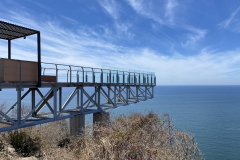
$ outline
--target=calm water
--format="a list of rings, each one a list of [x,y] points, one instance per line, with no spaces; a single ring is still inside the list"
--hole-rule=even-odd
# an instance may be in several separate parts
[[[163,113],[169,113],[173,120],[177,128],[183,131],[185,130],[191,133],[195,136],[198,146],[203,153],[206,160],[213,160],[240,159],[240,86],[157,86],[155,89],[155,98],[144,102],[112,110],[110,115],[129,114],[133,112],[144,113],[151,111],[162,114]],[[3,90],[0,94],[0,102],[6,100],[8,104],[13,104],[16,99],[16,90]],[[67,95],[73,90],[69,88],[63,93],[67,93],[63,99],[67,99]],[[26,96],[25,103],[29,103],[31,98]],[[87,120],[91,123],[92,115],[87,116]],[[76,104],[73,100],[72,107]]]

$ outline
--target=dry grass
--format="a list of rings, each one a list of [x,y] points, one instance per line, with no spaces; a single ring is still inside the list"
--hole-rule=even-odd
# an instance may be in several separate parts
[[[79,136],[71,137],[68,135],[69,131],[68,121],[64,120],[45,124],[40,126],[35,126],[22,129],[19,129],[19,132],[25,132],[32,137],[41,137],[41,151],[35,155],[39,159],[82,159],[86,160],[117,159],[202,159],[201,153],[197,146],[193,136],[192,137],[189,133],[178,131],[172,123],[168,113],[160,116],[151,112],[146,115],[140,114],[133,114],[130,116],[118,116],[115,120],[105,124],[87,125],[84,134]],[[0,151],[0,159],[14,159],[19,158],[19,155],[10,153],[4,150]],[[8,137],[9,132],[0,133],[0,140],[4,146],[9,146]],[[71,142],[67,147],[61,148],[58,145],[59,141],[67,137],[69,137]]]
[[[76,139],[72,145],[73,151],[78,159],[147,159],[201,159],[201,155],[200,151],[197,147],[196,143],[193,138],[190,134],[181,132],[175,128],[170,119],[168,114],[165,114],[161,117],[151,112],[146,115],[138,114],[134,114],[128,117],[124,116],[120,116],[107,127],[96,126],[94,127],[98,134],[92,137],[92,133],[91,126],[88,126],[86,130],[84,135]]]

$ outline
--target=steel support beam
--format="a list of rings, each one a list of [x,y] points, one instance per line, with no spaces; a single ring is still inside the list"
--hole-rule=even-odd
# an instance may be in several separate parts
[[[129,92],[129,86],[126,86],[126,104],[128,104]]]
[[[81,110],[80,110],[83,115],[84,110],[83,112],[83,91],[84,89],[82,85],[81,88],[81,96],[80,94],[81,98]]]
[[[57,117],[57,87],[54,87],[53,90],[53,102],[54,114],[53,115],[55,120]]]
[[[59,87],[59,111],[61,111],[62,107],[62,87]]]
[[[136,102],[139,102],[139,97],[138,92],[139,88],[140,87],[136,86]]]
[[[41,87],[41,41],[40,32],[41,31],[37,32],[37,44],[38,58],[38,87]]]
[[[33,90],[31,92],[32,94],[31,95],[32,109],[34,109],[35,105],[35,89],[34,88],[30,90]],[[32,117],[36,116],[35,115],[34,111],[32,114]]]
[[[8,40],[8,59],[11,59],[11,40]]]
[[[145,86],[145,100],[147,100],[147,86]]]
[[[152,98],[154,98],[154,86],[152,86]]]
[[[101,105],[100,101],[101,99],[101,95],[100,90],[101,86],[98,86],[98,106],[97,106],[99,111],[100,110],[102,109],[100,105]]]
[[[18,101],[17,106],[17,124],[20,125],[21,125],[21,93],[22,89],[20,88],[21,87],[17,88],[17,103]]]
[[[117,105],[116,100],[116,85],[114,85],[114,107],[118,106]]]
[[[79,86],[77,89],[77,107],[76,108],[80,107],[79,106],[80,101],[79,96]]]
[[[106,87],[108,88],[108,96],[110,99],[110,91],[109,87],[111,86]],[[108,104],[110,104],[110,101],[108,101]]]

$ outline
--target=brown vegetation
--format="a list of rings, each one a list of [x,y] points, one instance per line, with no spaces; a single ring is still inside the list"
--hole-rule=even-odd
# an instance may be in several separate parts
[[[34,139],[38,137],[40,146],[40,150],[35,154],[35,158],[42,159],[85,159],[83,160],[102,159],[202,159],[201,153],[193,137],[188,133],[177,130],[171,121],[168,114],[160,116],[151,112],[146,115],[140,114],[133,114],[130,116],[121,115],[107,125],[103,125],[95,124],[95,126],[87,125],[84,133],[85,134],[73,137],[69,137],[68,121],[64,120],[45,124],[40,126],[35,126],[18,130],[18,132],[24,132]],[[0,149],[0,159],[14,159],[22,157],[23,154],[10,151],[9,138],[10,132],[0,133],[0,142],[1,140]],[[94,127],[94,134],[93,135],[93,129]]]

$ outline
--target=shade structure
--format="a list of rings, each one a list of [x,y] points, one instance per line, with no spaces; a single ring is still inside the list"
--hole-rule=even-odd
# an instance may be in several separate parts
[[[40,88],[41,84],[41,46],[40,31],[35,30],[25,27],[18,25],[17,25],[0,20],[0,39],[3,39],[8,41],[8,59],[11,59],[11,40],[17,39],[20,38],[25,38],[25,37],[30,35],[37,34],[37,45],[38,57],[38,85]]]
[[[13,24],[6,22],[0,20],[0,39],[11,40],[24,37],[38,33],[39,31],[28,28]]]

